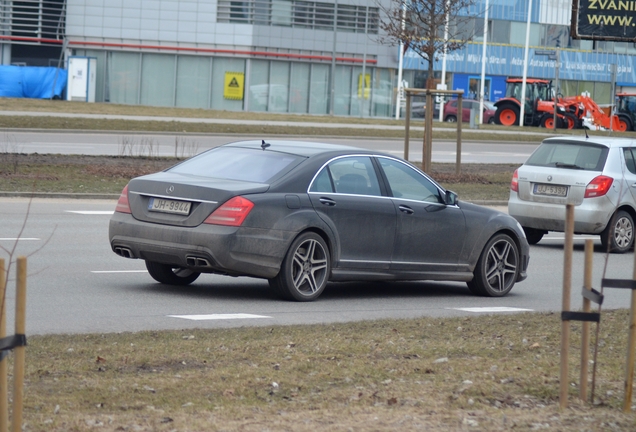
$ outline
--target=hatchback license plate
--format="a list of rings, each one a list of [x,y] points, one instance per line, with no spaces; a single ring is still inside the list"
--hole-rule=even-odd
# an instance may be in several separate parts
[[[544,195],[566,197],[568,188],[565,186],[561,186],[545,184],[534,184],[534,193],[538,195]]]
[[[148,210],[151,211],[169,213],[175,214],[188,215],[190,211],[191,203],[182,201],[171,200],[159,198],[150,198],[148,206]]]

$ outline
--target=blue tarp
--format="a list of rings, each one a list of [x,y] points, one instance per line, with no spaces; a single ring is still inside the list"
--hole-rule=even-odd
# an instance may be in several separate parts
[[[4,66],[0,66],[0,97],[51,99],[54,96],[61,98],[67,82],[67,71],[63,69],[52,67]],[[55,90],[53,93],[53,86],[55,86]]]

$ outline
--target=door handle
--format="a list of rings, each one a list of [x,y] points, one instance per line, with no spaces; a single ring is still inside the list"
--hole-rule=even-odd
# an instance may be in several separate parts
[[[411,208],[407,206],[403,205],[399,205],[399,207],[398,207],[401,212],[408,214],[414,214],[414,210]]]
[[[318,200],[323,204],[329,206],[335,206],[336,204],[337,203],[333,200],[329,198],[326,198],[322,197]]]

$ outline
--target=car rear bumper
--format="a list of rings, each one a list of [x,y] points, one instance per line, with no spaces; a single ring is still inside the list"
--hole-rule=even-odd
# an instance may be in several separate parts
[[[205,224],[190,228],[153,224],[136,220],[129,214],[115,213],[110,221],[109,236],[112,250],[120,256],[142,259],[187,268],[204,273],[218,273],[268,278],[276,276],[289,245],[297,233],[286,231],[279,231],[251,228],[240,228]]]
[[[561,232],[565,231],[565,206],[561,204],[544,203],[520,200],[515,192],[511,192],[508,204],[508,213],[516,219],[524,227]],[[574,232],[584,234],[600,234],[605,228],[615,208],[613,204],[605,197],[584,199],[581,204],[575,207],[574,216]]]

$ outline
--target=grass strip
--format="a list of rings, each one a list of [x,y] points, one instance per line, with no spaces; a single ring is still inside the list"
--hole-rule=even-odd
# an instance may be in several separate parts
[[[28,338],[25,413],[26,430],[69,431],[101,430],[124,431],[245,431],[278,430],[301,431],[364,430],[489,430],[630,431],[636,429],[636,415],[621,413],[628,322],[627,310],[603,311],[595,400],[593,404],[578,400],[580,325],[572,323],[569,408],[559,410],[560,319],[557,313],[538,313],[479,315],[467,317],[369,321],[328,325],[279,326],[108,334],[36,336]]]
[[[86,193],[119,194],[128,181],[134,177],[159,171],[177,163],[181,159],[161,157],[143,157],[63,155],[4,153],[0,152],[0,191],[9,192],[25,192]],[[462,175],[456,176],[454,164],[433,163],[431,175],[445,187],[455,191],[465,200],[508,200],[510,179],[517,164],[462,164]]]

